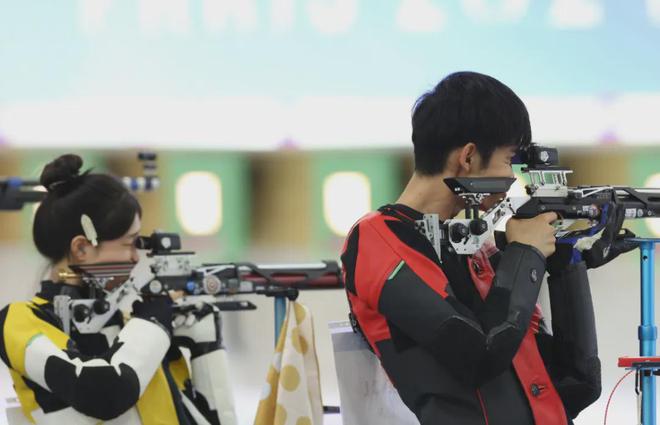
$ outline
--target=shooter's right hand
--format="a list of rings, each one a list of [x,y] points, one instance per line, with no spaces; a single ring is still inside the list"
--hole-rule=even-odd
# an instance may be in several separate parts
[[[535,247],[547,258],[555,252],[555,228],[550,224],[559,218],[555,212],[547,212],[530,219],[517,219],[513,218],[508,221],[506,227],[506,238],[509,243],[516,242]]]
[[[157,295],[153,296],[143,296],[143,301],[135,301],[132,306],[133,311],[132,316],[144,319],[157,323],[163,326],[168,333],[172,336],[172,326],[173,316],[172,299],[166,295]]]

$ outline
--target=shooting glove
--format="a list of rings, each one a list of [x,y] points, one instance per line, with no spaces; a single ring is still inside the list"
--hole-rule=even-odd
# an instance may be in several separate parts
[[[624,233],[621,234],[622,227],[625,217],[625,208],[621,205],[613,202],[607,205],[606,215],[607,213],[606,223],[598,239],[598,235],[578,240],[575,246],[581,253],[582,257],[588,268],[594,268],[599,267],[609,262],[623,253],[628,252],[636,248],[639,244],[628,239],[636,237],[634,233],[627,229],[623,229]]]
[[[135,301],[132,306],[133,310],[132,316],[152,321],[159,324],[165,328],[169,335],[172,335],[173,330],[172,325],[173,318],[172,301],[169,296],[144,296],[143,301]]]
[[[177,345],[184,346],[190,349],[193,357],[199,356],[215,350],[223,349],[222,328],[222,321],[219,309],[211,304],[202,302],[194,305],[189,305],[179,313],[175,315],[174,322],[174,340]]]
[[[601,222],[587,233],[581,232],[572,233],[557,240],[555,253],[547,259],[549,274],[556,274],[561,272],[569,265],[584,261],[588,268],[597,268],[609,262],[621,254],[636,248],[638,244],[627,239],[636,237],[634,233],[627,229],[622,229],[625,216],[625,210],[622,205],[613,201],[604,206]]]

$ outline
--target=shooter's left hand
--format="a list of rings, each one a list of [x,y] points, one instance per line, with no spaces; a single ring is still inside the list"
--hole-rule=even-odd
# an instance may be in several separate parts
[[[221,314],[218,308],[211,304],[203,302],[186,306],[183,310],[180,309],[174,316],[174,333],[175,341],[180,345],[189,346],[190,349],[194,351],[197,344],[204,346],[212,345],[217,348],[222,348],[222,332],[221,334],[222,323]]]
[[[629,240],[635,237],[634,233],[627,229],[622,228],[625,217],[625,210],[622,205],[613,201],[605,205],[603,209],[601,222],[589,233],[577,232],[557,240],[557,246],[555,254],[548,258],[548,271],[552,274],[559,272],[569,265],[584,261],[588,268],[596,268],[608,263],[621,254],[636,248],[639,244]]]
[[[607,205],[607,208],[604,212],[607,216],[605,225],[600,234],[578,240],[574,247],[580,252],[588,268],[597,268],[611,261],[623,253],[628,252],[636,248],[640,244],[630,240],[636,236],[634,233],[627,229],[622,228],[625,217],[625,210],[623,205],[612,202]]]

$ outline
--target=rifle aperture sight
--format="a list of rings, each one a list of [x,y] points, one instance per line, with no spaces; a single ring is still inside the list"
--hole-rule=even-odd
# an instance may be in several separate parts
[[[530,168],[545,167],[557,166],[559,162],[558,150],[555,148],[546,147],[534,144],[531,144],[525,149],[520,150],[514,163],[525,164]]]
[[[165,233],[156,231],[149,236],[139,236],[136,240],[135,244],[138,249],[151,251],[152,254],[161,254],[168,253],[181,249],[181,243],[180,236],[175,233]]]

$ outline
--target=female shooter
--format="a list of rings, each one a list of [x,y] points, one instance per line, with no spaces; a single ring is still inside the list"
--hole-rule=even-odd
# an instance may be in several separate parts
[[[209,309],[173,332],[173,301],[167,296],[157,296],[134,303],[132,316],[126,323],[119,311],[107,322],[100,333],[84,334],[72,329],[70,335],[65,334],[62,321],[54,311],[53,300],[56,295],[67,295],[73,299],[88,298],[89,290],[68,266],[108,263],[137,263],[139,257],[135,243],[140,232],[142,211],[138,201],[118,180],[106,174],[79,173],[83,162],[77,155],[64,155],[49,163],[42,172],[40,182],[49,191],[36,212],[33,227],[33,238],[38,251],[52,263],[49,278],[41,282],[41,289],[31,301],[11,303],[0,311],[0,358],[8,366],[23,413],[31,422],[39,424],[96,424],[100,420],[115,424],[234,424],[235,420],[231,399],[213,386],[224,381],[212,370],[197,371],[191,378],[186,362],[177,346],[177,335],[184,335],[194,357],[207,359],[198,368],[209,367],[209,354],[221,350],[219,312]],[[196,342],[207,337],[201,327],[215,336],[203,345]]]

